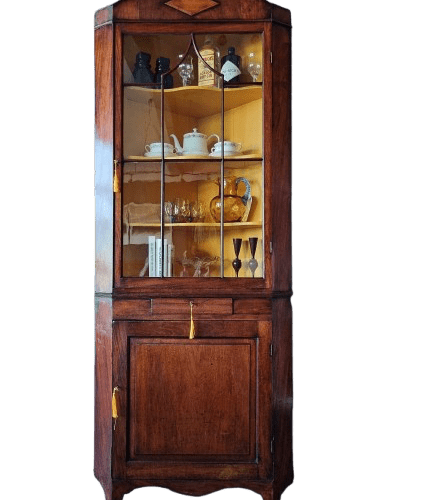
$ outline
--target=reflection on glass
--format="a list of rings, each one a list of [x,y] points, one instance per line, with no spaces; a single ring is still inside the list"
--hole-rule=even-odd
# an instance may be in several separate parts
[[[123,176],[123,277],[157,277],[162,273],[158,269],[157,254],[158,239],[160,243],[160,216],[161,206],[160,202],[161,168],[159,163],[128,163],[124,165]]]

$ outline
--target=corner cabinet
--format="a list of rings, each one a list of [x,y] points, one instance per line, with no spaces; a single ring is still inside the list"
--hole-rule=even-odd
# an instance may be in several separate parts
[[[96,340],[95,389],[95,474],[104,489],[106,500],[119,500],[134,488],[157,486],[196,496],[231,487],[249,488],[268,500],[277,499],[293,480],[292,449],[291,175],[291,12],[262,0],[167,0],[122,0],[96,13],[95,34],[96,123],[95,135],[96,262],[95,285]]]

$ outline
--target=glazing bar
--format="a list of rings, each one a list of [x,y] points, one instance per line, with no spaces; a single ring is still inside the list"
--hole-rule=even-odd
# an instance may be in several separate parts
[[[224,78],[219,76],[220,81],[220,85],[222,85],[221,112],[221,135],[222,133],[221,143],[222,157],[221,162],[220,183],[221,195],[220,193],[221,213],[220,240],[220,252],[221,256],[220,277],[224,279],[224,161],[225,157],[224,148],[224,127],[225,123],[224,114],[225,109],[224,92]]]
[[[165,113],[164,104],[165,100],[164,95],[164,75],[162,75],[161,80],[161,187],[160,198],[161,204],[160,217],[161,227],[160,231],[161,239],[161,272],[160,277],[164,277],[164,228],[164,216],[165,212],[164,208],[165,204],[165,159],[164,136],[164,125]],[[156,255],[156,259],[157,263],[156,268],[159,269],[159,255]]]

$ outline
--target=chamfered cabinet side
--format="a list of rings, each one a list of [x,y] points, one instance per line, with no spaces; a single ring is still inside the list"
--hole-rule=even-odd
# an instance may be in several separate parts
[[[291,197],[292,192],[291,171],[291,31],[289,27],[273,23],[271,36],[272,58],[272,72],[270,76],[271,84],[272,104],[269,108],[269,114],[272,119],[272,132],[265,137],[272,143],[269,152],[271,159],[271,195],[267,201],[272,215],[272,259],[271,263],[272,283],[273,290],[290,295],[292,290],[292,261],[291,238]]]
[[[114,257],[113,253],[114,237],[114,204],[113,181],[114,141],[114,53],[113,49],[114,35],[113,25],[108,24],[95,29],[95,158],[95,224],[96,228],[95,249],[95,294],[111,294],[113,289]]]

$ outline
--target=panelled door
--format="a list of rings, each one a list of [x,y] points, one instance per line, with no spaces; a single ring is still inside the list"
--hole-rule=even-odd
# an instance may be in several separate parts
[[[268,322],[246,321],[208,321],[206,331],[200,326],[201,336],[191,340],[187,338],[188,323],[184,321],[115,322],[114,381],[118,414],[114,430],[114,475],[120,478],[218,478],[222,479],[239,478],[257,479],[269,477],[271,466],[270,433],[271,429],[270,414],[271,375],[269,347],[270,343],[270,328]],[[227,336],[238,329],[238,336]]]

